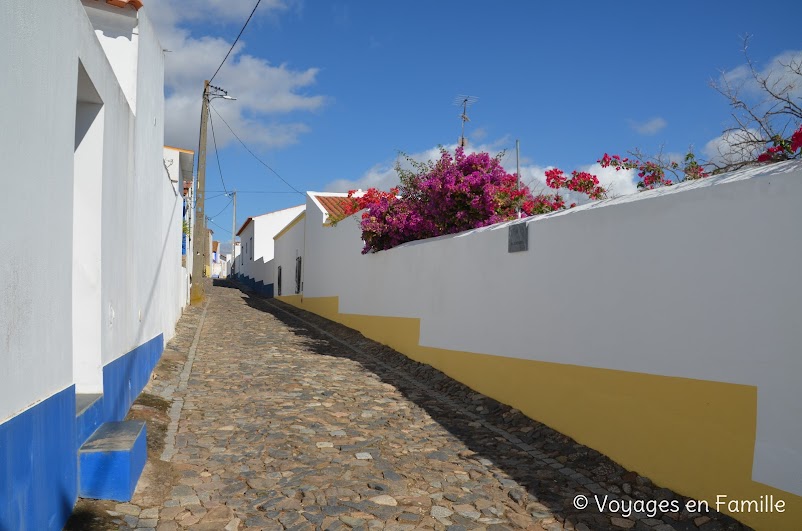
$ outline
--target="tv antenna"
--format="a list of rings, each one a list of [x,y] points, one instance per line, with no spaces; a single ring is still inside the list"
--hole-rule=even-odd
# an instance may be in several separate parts
[[[462,130],[459,145],[465,148],[466,144],[464,133],[465,122],[470,121],[467,115],[467,108],[478,101],[479,98],[474,96],[458,95],[454,101],[454,105],[462,107],[462,113],[460,116],[462,123]]]

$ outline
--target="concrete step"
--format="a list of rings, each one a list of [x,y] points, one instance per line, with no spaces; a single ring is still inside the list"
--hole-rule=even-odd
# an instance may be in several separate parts
[[[80,448],[93,432],[99,428],[103,421],[103,394],[88,394],[76,393],[76,444],[75,448]]]
[[[121,422],[108,422],[101,425],[79,449],[79,496],[89,498],[123,501],[130,501],[137,482],[144,467],[147,455],[145,421],[123,421]]]

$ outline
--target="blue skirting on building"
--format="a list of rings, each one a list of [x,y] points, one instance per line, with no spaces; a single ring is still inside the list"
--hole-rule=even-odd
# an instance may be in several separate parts
[[[30,408],[0,425],[0,531],[61,529],[70,515],[77,496],[77,450],[75,446],[75,387],[70,386]]]
[[[28,531],[58,530],[63,527],[70,515],[78,494],[79,473],[78,468],[78,448],[91,433],[86,432],[103,423],[123,420],[132,403],[144,388],[163,351],[164,340],[161,334],[103,367],[104,396],[77,417],[76,412],[76,395],[74,385],[64,389],[0,424],[0,531]]]
[[[247,289],[265,297],[270,298],[274,297],[274,283],[265,284],[263,281],[258,281],[250,277],[241,274],[237,274],[232,277],[238,282],[244,285]]]
[[[149,380],[152,371],[162,354],[164,345],[163,335],[161,334],[103,367],[103,380],[104,394],[103,398],[104,410],[104,421],[118,421],[124,418],[133,402],[143,389]]]

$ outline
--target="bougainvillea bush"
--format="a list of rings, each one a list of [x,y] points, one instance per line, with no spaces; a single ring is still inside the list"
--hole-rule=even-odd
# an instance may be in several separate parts
[[[386,250],[406,242],[459,232],[531,215],[543,214],[576,206],[567,206],[559,190],[569,190],[595,200],[607,198],[607,190],[601,186],[597,177],[587,172],[574,171],[568,176],[557,167],[545,171],[546,186],[557,191],[534,195],[527,186],[518,186],[516,175],[508,173],[500,163],[501,155],[492,158],[487,152],[466,154],[460,146],[453,155],[443,148],[439,161],[417,162],[408,158],[413,170],[396,167],[402,185],[387,192],[372,188],[361,194],[353,190],[348,193],[349,201],[342,216],[331,220],[335,224],[346,217],[362,212],[360,225],[364,242],[363,253]],[[711,175],[690,151],[685,157],[683,163],[633,159],[605,153],[597,162],[604,168],[612,167],[618,170],[635,170],[639,179],[638,189],[648,190],[688,180],[702,179]],[[754,162],[774,162],[802,157],[802,125],[787,139],[776,137],[771,140],[772,145]],[[667,176],[667,172],[674,175],[674,181]]]
[[[705,164],[700,164],[693,153],[689,152],[685,157],[682,165],[673,161],[665,163],[659,160],[644,161],[605,153],[603,157],[597,161],[603,168],[612,167],[616,170],[635,170],[639,179],[637,186],[642,190],[649,190],[664,186],[670,186],[675,183],[705,178],[711,175],[705,168]],[[788,139],[777,134],[765,143],[770,145],[754,160],[748,160],[738,163],[740,167],[756,163],[769,163],[800,158],[802,154],[802,124]],[[673,173],[675,180],[668,178],[667,173]],[[727,170],[719,168],[718,172]]]
[[[666,171],[673,173],[679,182],[704,178],[709,176],[702,165],[697,162],[694,154],[690,152],[684,157],[684,164],[681,169],[679,163],[671,161],[664,165],[657,161],[642,161],[605,153],[603,157],[597,161],[603,168],[612,167],[617,171],[624,170],[635,170],[639,179],[637,187],[642,190],[649,190],[665,186],[671,186],[675,182],[667,177]]]
[[[757,162],[777,162],[796,158],[800,155],[799,151],[802,150],[802,124],[792,135],[789,139],[785,139],[778,135],[770,139],[773,145],[769,147],[761,154],[757,158]]]
[[[361,195],[352,190],[347,194],[350,200],[345,209],[345,214],[332,223],[362,211],[361,220],[362,237],[365,243],[363,253],[385,250],[406,242],[469,230],[524,216],[546,213],[566,208],[564,198],[558,193],[533,195],[527,186],[518,186],[516,175],[508,173],[500,163],[501,156],[492,157],[486,152],[466,154],[460,146],[453,155],[442,148],[439,161],[412,162],[413,170],[397,169],[402,184],[386,193],[373,188]],[[558,169],[554,169],[555,177],[546,183],[555,190],[564,188],[588,195],[592,199],[601,199],[607,195],[596,177],[584,172],[573,172],[569,179]]]

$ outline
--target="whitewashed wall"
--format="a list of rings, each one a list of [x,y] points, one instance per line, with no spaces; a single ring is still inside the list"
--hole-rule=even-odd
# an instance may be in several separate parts
[[[290,222],[305,209],[305,204],[253,217],[241,231],[240,236],[242,253],[237,260],[237,272],[250,278],[268,284],[272,282],[273,267],[266,264],[274,258],[274,245],[273,238]]]
[[[238,234],[240,238],[241,246],[241,252],[237,258],[237,273],[243,275],[253,278],[253,263],[251,258],[253,245],[254,226],[253,220],[243,227]]]
[[[300,256],[304,267],[304,240],[306,221],[305,217],[275,239],[275,252],[273,277],[276,284],[278,281],[278,267],[282,267],[282,286],[281,295],[283,296],[295,294],[296,284],[295,278],[296,272],[296,258]],[[319,214],[316,206],[307,204],[307,214]],[[278,285],[274,284],[274,295],[278,296]]]
[[[131,107],[133,80],[125,75],[118,81],[83,5],[77,1],[28,2],[12,0],[0,6],[0,70],[15,82],[0,85],[0,112],[5,127],[0,128],[0,158],[3,162],[3,192],[0,196],[0,247],[7,249],[34,249],[33,253],[14,253],[0,265],[0,298],[15,303],[0,305],[0,422],[73,384],[73,340],[73,322],[76,314],[96,312],[100,317],[99,337],[87,340],[99,344],[100,363],[106,364],[161,333],[170,338],[180,311],[180,266],[181,199],[165,175],[162,160],[163,132],[163,52],[144,9],[138,13],[135,64],[122,65],[126,72],[135,71],[136,114]],[[102,174],[95,226],[99,229],[100,285],[98,305],[73,308],[74,174],[79,63],[84,69],[102,103]],[[86,9],[121,15],[126,11],[89,0]],[[125,47],[125,35],[114,37],[116,43]]]
[[[508,230],[505,224],[405,245],[372,255],[360,255],[359,227],[353,217],[334,228],[323,226],[308,203],[304,298],[339,296],[339,312],[349,314],[421,318],[420,344],[429,347],[632,372],[757,386],[758,392],[757,432],[752,480],[802,496],[802,387],[798,384],[802,368],[802,284],[798,278],[802,256],[802,209],[802,163],[790,162],[739,172],[529,219],[529,252],[507,253]]]

